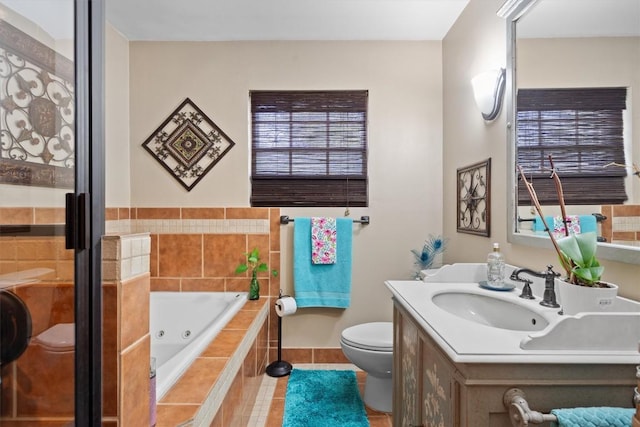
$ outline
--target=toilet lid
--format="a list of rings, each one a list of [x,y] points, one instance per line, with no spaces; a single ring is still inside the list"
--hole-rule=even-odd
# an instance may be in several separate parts
[[[347,344],[354,347],[370,350],[388,351],[392,351],[393,347],[393,326],[392,322],[371,322],[350,327],[345,329],[342,333],[342,340]]]
[[[75,323],[58,323],[38,335],[34,340],[36,342],[53,349],[63,349],[72,348],[75,344]]]

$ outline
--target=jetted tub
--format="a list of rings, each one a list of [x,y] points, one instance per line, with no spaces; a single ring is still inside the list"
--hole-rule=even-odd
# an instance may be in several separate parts
[[[247,292],[150,292],[150,318],[151,356],[156,358],[156,394],[159,401],[162,397],[215,337],[242,307],[247,300]]]

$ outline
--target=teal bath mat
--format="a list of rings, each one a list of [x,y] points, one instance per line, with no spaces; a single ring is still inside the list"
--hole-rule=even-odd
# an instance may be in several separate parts
[[[285,406],[282,427],[369,427],[369,425],[364,406],[359,393],[355,372],[350,370],[312,370],[294,369],[291,373],[288,382],[285,399]]]

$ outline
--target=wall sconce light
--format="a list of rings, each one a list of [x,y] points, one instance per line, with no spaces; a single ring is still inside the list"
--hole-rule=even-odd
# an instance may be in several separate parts
[[[498,70],[491,70],[480,74],[474,77],[471,81],[473,88],[474,96],[477,107],[479,108],[485,121],[491,121],[495,119],[499,113],[502,105],[502,101],[505,88],[505,69],[501,68]]]

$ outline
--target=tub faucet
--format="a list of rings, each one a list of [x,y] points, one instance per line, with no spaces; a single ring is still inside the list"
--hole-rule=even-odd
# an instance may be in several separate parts
[[[555,285],[555,278],[560,276],[560,274],[553,271],[553,265],[548,265],[546,271],[538,272],[525,268],[519,268],[513,271],[510,277],[512,280],[521,281],[526,283],[529,280],[518,277],[520,274],[525,273],[535,277],[544,278],[545,280],[545,287],[542,301],[539,304],[543,306],[556,308],[561,306],[556,302]]]

